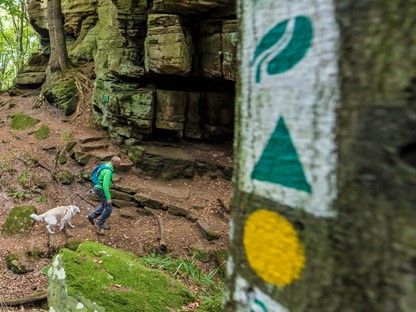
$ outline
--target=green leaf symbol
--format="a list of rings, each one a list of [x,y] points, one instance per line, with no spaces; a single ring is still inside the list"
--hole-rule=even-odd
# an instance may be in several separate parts
[[[265,304],[256,298],[255,297],[254,304],[255,306],[260,307],[260,310],[261,308],[263,312],[268,312],[268,311]],[[250,312],[254,312],[253,308],[252,307]],[[257,308],[256,310],[258,310]]]
[[[283,117],[280,117],[275,129],[261,156],[252,173],[251,177],[256,180],[267,182],[275,184],[280,184],[286,187],[295,189],[309,193],[313,192],[310,185],[307,181],[304,170],[290,136]]]
[[[256,83],[260,82],[261,78],[263,63],[267,61],[267,73],[270,75],[280,74],[285,72],[294,67],[305,55],[311,45],[313,37],[313,29],[311,20],[307,17],[303,16],[299,16],[291,20],[286,20],[275,25],[261,40],[257,46],[251,64],[256,66]]]

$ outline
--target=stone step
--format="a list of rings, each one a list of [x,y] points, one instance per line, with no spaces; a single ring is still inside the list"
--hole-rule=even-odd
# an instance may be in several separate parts
[[[125,191],[129,189],[131,194],[138,194],[147,198],[154,198],[162,202],[175,201],[183,201],[189,199],[190,195],[189,186],[185,183],[179,183],[175,184],[164,180],[144,178],[140,177],[135,174],[116,171],[115,176],[118,180],[114,182],[114,188]]]
[[[193,148],[183,148],[179,146],[174,147],[170,146],[154,146],[143,146],[144,150],[137,161],[133,160],[139,168],[154,177],[161,178],[165,180],[171,180],[185,178],[192,178],[195,174],[204,175],[208,173],[214,173],[226,179],[231,179],[233,167],[232,157],[221,151],[216,152],[212,150],[204,151],[200,149]]]
[[[76,141],[82,144],[87,143],[99,141],[104,139],[105,138],[103,135],[99,134],[84,133],[82,134],[76,135],[74,138]]]
[[[126,158],[127,159],[122,158],[122,162],[117,169],[118,172],[129,172],[133,166],[133,162]]]
[[[88,152],[98,150],[103,150],[108,148],[109,146],[108,144],[99,142],[91,142],[87,144],[81,144],[80,147],[80,151],[83,152]]]
[[[104,150],[98,150],[92,151],[91,150],[89,154],[94,157],[101,161],[110,161],[112,157],[120,154],[120,152],[116,150],[102,149]]]

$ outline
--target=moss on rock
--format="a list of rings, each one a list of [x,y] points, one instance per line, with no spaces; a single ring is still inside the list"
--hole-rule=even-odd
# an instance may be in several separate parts
[[[36,119],[22,113],[16,113],[12,118],[11,128],[14,130],[25,130],[30,128],[36,125],[36,124],[40,121]]]
[[[48,126],[46,125],[42,125],[35,133],[35,138],[38,140],[42,140],[46,139],[49,135],[50,131]]]
[[[58,79],[46,81],[43,87],[46,91],[45,92],[45,96],[49,103],[50,103],[62,110],[65,115],[68,116],[75,112],[76,110],[78,98],[77,91],[76,83],[74,78],[69,78],[65,79]]]
[[[6,220],[3,225],[2,234],[7,235],[13,235],[17,234],[28,235],[33,221],[30,217],[30,213],[31,214],[36,212],[36,208],[33,206],[15,206],[8,215]]]
[[[72,174],[69,170],[66,169],[59,172],[58,171],[57,178],[61,184],[66,185],[68,185],[72,183],[73,179],[74,178]]]
[[[55,259],[52,268],[48,271],[49,281],[49,305],[58,311],[60,307],[72,305],[80,307],[79,311],[115,311],[119,312],[142,311],[154,312],[173,311],[179,311],[183,305],[193,300],[193,296],[185,286],[164,273],[157,270],[146,268],[138,262],[138,257],[131,253],[114,249],[94,242],[81,243],[75,252],[68,249],[62,249]]]
[[[29,272],[33,270],[28,263],[26,255],[23,254],[11,253],[6,256],[6,262],[7,268],[16,274],[24,274]]]

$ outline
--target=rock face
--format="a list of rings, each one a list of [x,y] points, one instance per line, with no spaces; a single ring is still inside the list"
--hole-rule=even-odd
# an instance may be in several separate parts
[[[15,85],[20,86],[31,86],[36,88],[42,84],[45,80],[46,76],[45,72],[47,67],[48,62],[48,58],[46,56],[38,53],[32,55],[28,61],[28,64],[23,66],[23,67],[19,72],[15,80]]]
[[[68,52],[72,62],[79,65],[88,62],[95,62],[95,81],[92,101],[94,122],[107,131],[112,138],[128,149],[154,139],[172,139],[185,138],[201,140],[216,140],[220,138],[232,138],[233,128],[234,95],[237,35],[236,31],[235,0],[207,0],[203,1],[175,0],[135,1],[87,0],[62,0],[62,8],[65,19]],[[42,57],[48,59],[49,37],[46,20],[46,1],[30,0],[29,5],[31,24],[40,35],[43,52]],[[31,70],[27,67],[19,75],[18,86],[40,85],[43,81],[45,61]]]
[[[192,38],[188,27],[184,27],[180,16],[171,14],[148,14],[147,33],[145,44],[145,64],[146,72],[153,72],[159,74],[174,74],[187,75],[191,71],[192,61]]]
[[[48,271],[48,302],[50,311],[148,311],[152,312],[169,311],[179,311],[184,304],[194,300],[193,296],[184,285],[160,271],[147,268],[138,263],[137,257],[130,253],[118,250],[93,242],[86,242],[79,245],[75,252],[68,249],[62,249],[54,259],[52,265]]]

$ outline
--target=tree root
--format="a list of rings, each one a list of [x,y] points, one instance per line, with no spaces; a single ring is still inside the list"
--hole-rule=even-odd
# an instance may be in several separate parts
[[[160,250],[165,251],[167,251],[167,247],[164,236],[164,231],[162,219],[161,220],[160,216],[157,216],[158,226],[158,234],[159,246]]]
[[[69,123],[72,123],[76,118],[82,114],[82,103],[84,103],[85,99],[83,95],[83,90],[81,85],[79,81],[77,79],[75,82],[78,92],[78,93],[80,96],[79,102],[77,106],[76,111],[74,115],[69,121]]]
[[[31,303],[47,299],[47,293],[48,292],[44,291],[32,296],[31,296],[13,299],[3,299],[1,300],[2,304],[6,305],[7,306],[13,306],[20,305],[24,304]]]
[[[80,99],[78,100],[78,104],[76,110],[73,117],[69,120],[69,124],[75,121],[77,117],[79,117],[83,112],[83,107],[86,103],[86,100],[84,96],[84,91],[87,91],[91,89],[91,83],[87,76],[79,72],[74,72],[75,83],[77,90],[78,95],[79,93]]]
[[[144,210],[145,210],[151,215],[156,218],[156,219],[158,223],[158,235],[157,239],[159,242],[159,249],[164,252],[165,251],[168,249],[166,244],[164,232],[163,222],[159,215],[158,217],[153,210],[152,212],[152,209],[145,207],[144,206]]]

